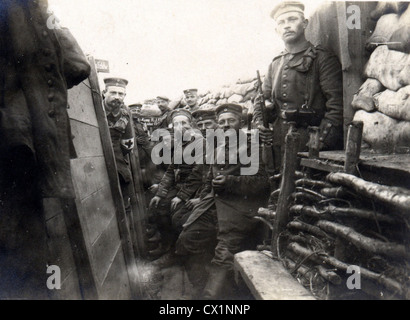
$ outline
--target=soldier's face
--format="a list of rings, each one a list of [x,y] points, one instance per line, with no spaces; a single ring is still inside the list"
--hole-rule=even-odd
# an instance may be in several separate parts
[[[281,15],[276,18],[276,31],[285,43],[293,43],[301,39],[304,35],[304,31],[306,27],[308,22],[301,13],[295,12],[288,12]]]
[[[168,107],[169,103],[168,101],[160,99],[156,99],[158,100],[156,101],[158,106],[162,112],[168,111],[169,109]]]
[[[109,86],[111,87],[107,87],[105,93],[104,93],[106,105],[110,110],[107,111],[113,111],[118,110],[123,103],[126,95],[126,91],[124,87]]]
[[[175,116],[172,121],[173,126],[174,130],[180,130],[184,132],[192,128],[190,120],[186,116],[182,115],[178,115],[180,116]]]
[[[210,119],[206,119],[208,120],[197,121],[197,125],[199,129],[202,133],[203,135],[205,134],[207,129],[217,129],[218,127],[218,125],[215,120]]]
[[[224,130],[225,131],[232,129],[236,131],[237,132],[239,131],[242,125],[242,122],[236,114],[227,112],[222,114],[218,117],[218,124],[219,128]]]
[[[198,100],[198,96],[195,94],[189,94],[185,96],[185,98],[187,105],[191,107],[196,105]]]

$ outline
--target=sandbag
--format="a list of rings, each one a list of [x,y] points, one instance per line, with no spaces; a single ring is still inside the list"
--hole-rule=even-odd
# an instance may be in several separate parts
[[[399,27],[399,15],[394,13],[386,14],[380,17],[380,18],[377,22],[374,32],[366,42],[366,50],[372,51],[377,48],[377,43],[385,43],[389,41],[392,35]]]
[[[162,113],[157,104],[153,105],[143,105],[140,112],[140,115],[144,117],[156,117],[161,116]]]
[[[403,120],[410,121],[410,86],[407,86],[400,89],[396,92],[388,89],[373,96],[375,105],[377,110],[395,119],[399,120]]]
[[[237,94],[234,94],[228,98],[228,103],[239,103],[243,101],[243,97],[242,96]]]
[[[410,84],[410,55],[405,53],[393,50],[389,50],[385,44],[381,46],[377,47],[371,55],[369,60],[366,65],[364,73],[367,78],[374,78],[380,81],[388,89],[395,91],[404,86]]]
[[[353,121],[361,121],[364,123],[363,132],[363,141],[369,145],[373,149],[377,151],[391,153],[403,147],[410,147],[410,122],[406,121],[398,121],[380,112],[372,112],[370,113],[363,110],[358,110],[355,115]]]
[[[379,1],[375,9],[370,13],[370,17],[374,20],[377,20],[382,16],[389,13],[402,13],[407,8],[408,4],[408,2],[395,2],[397,1],[391,2],[385,2]]]
[[[216,103],[217,106],[228,103],[228,100],[225,98],[218,100]]]
[[[357,110],[361,109],[369,112],[374,110],[375,108],[373,97],[375,94],[383,90],[383,85],[376,79],[368,78],[362,85],[357,93],[353,96],[352,107]]]
[[[410,53],[410,26],[403,26],[398,29],[394,32],[389,40],[390,43],[388,45],[389,49],[392,50],[400,51],[406,53]]]

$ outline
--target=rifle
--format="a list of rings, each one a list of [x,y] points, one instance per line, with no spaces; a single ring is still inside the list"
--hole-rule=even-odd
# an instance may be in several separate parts
[[[271,178],[275,173],[275,157],[274,150],[273,146],[269,143],[264,143],[262,146],[262,157],[265,164],[267,173]],[[269,130],[269,125],[264,95],[263,94],[261,77],[260,76],[259,70],[257,70],[257,83],[260,99],[259,104],[260,104],[263,126]],[[273,186],[270,187],[273,189]]]

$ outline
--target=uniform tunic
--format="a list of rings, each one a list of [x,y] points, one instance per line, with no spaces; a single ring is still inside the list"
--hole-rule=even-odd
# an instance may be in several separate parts
[[[124,156],[133,150],[134,142],[134,137],[132,125],[128,111],[122,106],[118,115],[114,115],[110,112],[107,116],[107,119],[113,147],[118,173],[120,177],[124,183],[129,183],[132,179],[130,167],[128,162]]]
[[[306,144],[309,138],[306,126],[320,126],[320,138],[323,145],[323,150],[343,148],[343,91],[341,66],[336,56],[320,47],[307,42],[306,47],[302,51],[292,54],[286,51],[274,58],[268,69],[263,85],[264,98],[273,102],[274,111],[269,113],[270,119],[273,123],[274,137],[274,145],[279,147],[284,144],[284,139],[288,128],[284,121],[284,110],[295,110],[306,104],[314,111],[314,115],[309,123],[302,124],[298,130],[301,134],[300,151],[307,149]],[[260,105],[256,104],[254,114],[254,122],[258,124],[262,123]]]

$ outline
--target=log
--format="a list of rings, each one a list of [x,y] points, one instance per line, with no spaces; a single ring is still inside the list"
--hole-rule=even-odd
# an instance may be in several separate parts
[[[329,221],[322,220],[317,222],[317,226],[324,231],[332,233],[346,240],[347,240],[358,248],[368,251],[375,254],[380,254],[391,257],[396,258],[404,258],[408,257],[405,246],[400,244],[388,243],[382,241],[367,237],[357,232],[351,228]]]
[[[262,218],[269,219],[274,219],[276,215],[276,212],[267,208],[262,208],[262,207],[258,209],[257,216],[264,217]]]
[[[294,192],[296,193],[292,193],[291,196],[294,200],[296,202],[300,202],[300,201],[304,202],[304,201],[317,203],[319,201],[323,200],[323,199],[308,193],[302,192]]]
[[[287,248],[299,255],[305,257],[309,257],[309,259],[320,265],[325,263],[333,266],[340,270],[345,271],[349,268],[350,264],[345,263],[334,258],[324,253],[316,253],[308,249],[303,247],[296,243],[290,243]],[[375,281],[380,284],[382,284],[385,288],[397,293],[402,296],[406,295],[406,290],[403,289],[400,283],[396,281],[381,274],[376,273],[367,269],[360,267],[360,272],[361,276],[371,280]]]
[[[327,188],[331,188],[334,186],[327,182],[318,180],[315,180],[307,178],[301,178],[303,179],[298,179],[295,183],[296,186],[299,187],[304,187],[304,186],[308,187]]]
[[[334,272],[334,271],[327,269],[324,267],[320,265],[316,267],[316,268],[321,276],[326,280],[332,283],[332,284],[339,285],[343,282],[342,281],[341,277]]]
[[[346,156],[345,160],[344,171],[349,174],[357,175],[357,168],[360,158],[361,146],[363,130],[363,122],[359,121],[353,121],[349,126],[348,130],[346,146],[346,153],[345,151]]]
[[[320,193],[324,196],[330,198],[344,198],[348,194],[347,190],[343,187],[334,187],[330,188],[324,188],[320,190]]]
[[[298,164],[298,159],[297,155],[298,151],[298,146],[300,138],[300,134],[290,129],[285,138],[285,151],[283,159],[283,166],[282,177],[280,187],[281,192],[280,192],[277,206],[275,223],[274,225],[275,229],[272,238],[272,252],[278,252],[277,241],[280,233],[285,229],[289,219],[289,214],[290,196],[295,188],[295,174]]]
[[[315,226],[299,221],[293,221],[289,223],[288,222],[287,228],[290,229],[295,229],[307,232],[320,237],[321,238],[329,238],[329,236],[322,230],[319,227]]]
[[[305,193],[310,195],[314,197],[316,197],[321,200],[325,200],[326,198],[326,197],[319,193],[309,189],[301,187],[296,187],[296,191],[299,192]]]
[[[339,173],[331,173],[327,176],[327,180],[332,183],[339,184],[346,187],[351,188],[359,194],[364,196],[368,198],[375,199],[399,209],[408,216],[410,216],[410,195],[408,195],[408,190],[396,187],[392,188],[388,186],[378,184],[366,181],[362,179],[349,174],[343,173],[337,172]]]
[[[390,216],[369,210],[360,209],[354,208],[341,208],[333,206],[329,206],[324,208],[320,210],[314,207],[310,206],[299,205],[295,205],[290,208],[290,212],[294,214],[305,214],[312,217],[319,218],[323,218],[328,214],[338,216],[345,216],[358,218],[371,220],[375,220],[378,222],[382,222],[396,224],[401,222]]]

